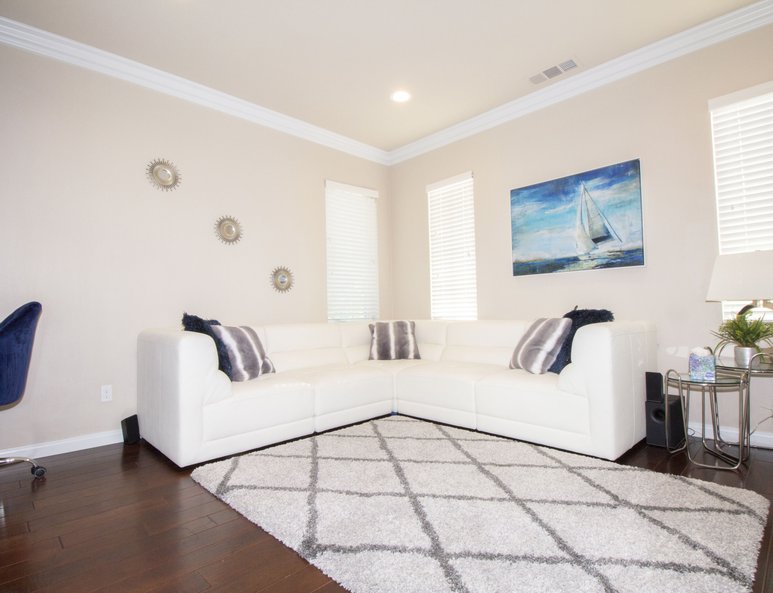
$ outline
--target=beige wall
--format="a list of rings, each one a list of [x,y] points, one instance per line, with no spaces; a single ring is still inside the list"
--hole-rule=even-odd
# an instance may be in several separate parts
[[[685,368],[688,348],[712,342],[709,331],[720,322],[719,305],[704,300],[716,244],[708,99],[773,79],[773,28],[769,27],[660,66],[389,169],[116,80],[0,46],[0,310],[6,313],[27,300],[38,299],[44,306],[25,400],[0,415],[0,450],[112,430],[136,408],[136,334],[145,327],[177,325],[183,310],[217,318],[226,323],[324,320],[324,179],[376,188],[380,193],[380,257],[383,317],[428,317],[429,311],[425,185],[471,169],[475,176],[479,306],[480,319],[558,316],[574,306],[610,308],[621,319],[652,319],[657,325],[660,339],[658,370]],[[511,276],[509,200],[510,189],[634,158],[641,158],[646,267],[521,277]],[[182,185],[174,192],[158,192],[145,179],[144,166],[156,156],[171,159],[182,170]],[[213,235],[214,220],[225,214],[236,216],[244,226],[244,239],[233,247],[220,244]],[[267,280],[272,267],[287,264],[296,275],[296,286],[289,294],[274,293]],[[773,405],[773,381],[754,387],[754,420]],[[113,384],[114,402],[99,403],[101,384]]]
[[[475,180],[479,318],[485,319],[557,316],[576,306],[611,309],[619,319],[643,319],[655,321],[659,334],[659,370],[686,369],[686,356],[691,347],[716,343],[708,332],[720,323],[720,304],[705,302],[710,272],[717,249],[711,141],[707,100],[773,79],[773,28],[769,27],[665,64],[393,167],[391,180],[394,199],[395,312],[399,316],[421,318],[429,315],[428,251],[425,185],[471,169]],[[646,267],[512,277],[509,190],[635,158],[641,159]],[[763,417],[773,405],[773,381],[761,379],[753,387],[754,420]],[[767,423],[762,429],[773,432],[773,423]]]
[[[388,168],[172,98],[66,64],[0,46],[0,301],[0,319],[27,300],[41,300],[43,307],[26,394],[20,404],[0,413],[0,450],[119,429],[121,419],[136,410],[136,336],[145,327],[178,325],[183,311],[218,318],[226,324],[326,320],[325,271],[324,184],[326,178],[380,191],[382,315],[391,315]],[[177,190],[165,193],[152,187],[144,174],[147,163],[155,157],[167,158],[180,167],[183,181]],[[214,220],[223,215],[234,215],[244,226],[244,238],[232,247],[219,243],[214,234]],[[295,273],[296,285],[288,294],[276,293],[268,283],[272,268],[286,265]],[[114,402],[100,403],[101,384],[113,384]]]

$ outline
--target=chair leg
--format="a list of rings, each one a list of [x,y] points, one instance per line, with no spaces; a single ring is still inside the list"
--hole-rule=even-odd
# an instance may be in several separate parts
[[[46,473],[46,468],[37,464],[37,462],[33,459],[25,457],[5,457],[0,459],[0,466],[25,462],[32,464],[31,473],[37,478],[42,478]]]

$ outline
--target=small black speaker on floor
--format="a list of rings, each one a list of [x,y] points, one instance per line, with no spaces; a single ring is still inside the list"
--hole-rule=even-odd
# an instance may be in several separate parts
[[[663,401],[663,377],[661,373],[655,372],[645,372],[646,390],[646,397],[647,401],[656,401],[660,402]]]
[[[138,416],[136,414],[122,420],[121,422],[124,444],[134,444],[140,441],[140,437],[138,420]]]
[[[645,401],[646,417],[646,444],[661,447],[666,447],[666,430],[668,430],[670,448],[675,448],[683,442],[685,437],[682,409],[679,397],[669,395],[668,399],[669,427],[666,426],[665,417],[665,401]]]

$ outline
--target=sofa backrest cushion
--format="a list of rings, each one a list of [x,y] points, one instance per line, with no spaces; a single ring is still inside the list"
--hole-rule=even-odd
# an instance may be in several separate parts
[[[277,372],[327,365],[350,364],[368,359],[371,340],[368,322],[280,324],[255,327],[265,349]],[[415,320],[415,332],[418,349],[423,360],[435,361],[439,360],[494,364],[507,368],[514,349],[530,325],[531,321],[469,321]]]
[[[343,348],[341,328],[338,324],[330,323],[300,323],[298,324],[281,324],[264,326],[265,336],[264,346],[268,355],[271,359],[277,372],[328,365],[349,364],[345,349]],[[367,335],[366,324],[364,330]]]
[[[371,342],[371,339],[367,321],[351,321],[349,322],[341,322],[337,324],[340,330],[342,346],[344,348],[348,362],[353,364],[360,361],[367,360]]]
[[[484,363],[499,365],[503,368],[507,368],[515,347],[531,323],[526,321],[460,321],[448,323],[446,345],[440,358],[445,361]]]
[[[415,333],[418,349],[422,360],[439,360],[443,349],[445,345],[447,322],[432,320],[415,320]],[[342,344],[346,351],[347,357],[350,363],[355,363],[368,359],[371,345],[371,336],[368,322],[346,322],[339,324],[342,336]]]
[[[437,320],[415,320],[415,331],[419,351],[423,360],[439,361],[441,357],[446,344],[447,332],[449,322]]]

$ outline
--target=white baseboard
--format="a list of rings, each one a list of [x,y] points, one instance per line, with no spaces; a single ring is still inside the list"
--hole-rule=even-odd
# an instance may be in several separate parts
[[[37,458],[78,451],[95,447],[123,442],[122,430],[115,430],[89,434],[55,441],[39,443],[12,449],[0,450],[0,457],[22,457]],[[773,433],[757,431],[751,435],[751,446],[756,447],[773,449]],[[730,442],[737,441],[738,435],[737,428],[722,426],[720,429],[724,439]],[[692,421],[689,425],[690,435],[701,435],[701,423]],[[707,435],[711,435],[710,425],[707,429]]]
[[[773,433],[756,431],[751,436],[751,446],[755,447],[773,449]],[[738,441],[738,427],[720,426],[720,432],[724,440],[731,443]],[[690,422],[688,427],[692,436],[700,436],[701,432],[701,422]],[[707,438],[713,438],[711,426],[707,424],[706,431]]]
[[[71,438],[34,444],[12,449],[0,450],[0,457],[20,457],[39,458],[82,450],[105,445],[118,443],[123,441],[123,435],[121,429],[89,434]]]

